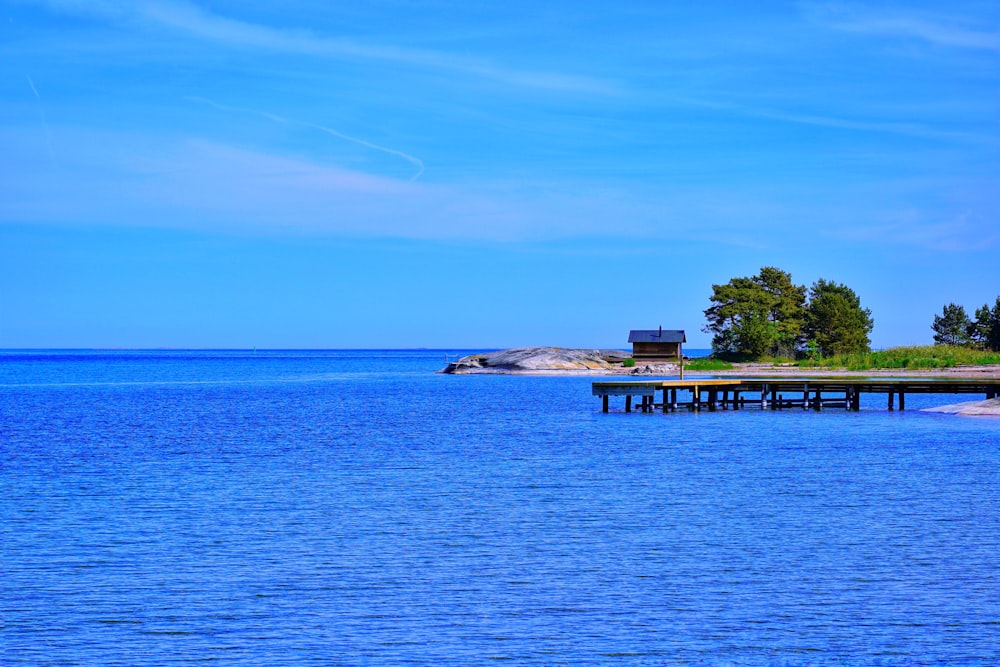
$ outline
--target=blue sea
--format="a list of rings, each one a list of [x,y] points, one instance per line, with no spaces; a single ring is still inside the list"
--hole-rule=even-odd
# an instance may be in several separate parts
[[[916,408],[960,399],[910,395],[905,413],[885,411],[884,397],[867,399],[861,412],[791,410],[649,414],[603,413],[586,377],[451,376],[435,374],[451,351],[16,351],[0,353],[0,663],[7,665],[697,665],[1000,665],[1000,420],[922,413]]]

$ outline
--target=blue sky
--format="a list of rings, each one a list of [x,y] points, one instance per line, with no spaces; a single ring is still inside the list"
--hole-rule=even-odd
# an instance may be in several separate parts
[[[499,347],[536,344],[623,347],[630,328],[685,328],[691,347],[708,347],[710,337],[701,331],[712,285],[773,264],[807,286],[820,277],[851,285],[875,317],[875,346],[930,342],[930,320],[950,300],[972,309],[1000,295],[1000,6],[997,2],[539,3],[406,2],[16,0],[0,2],[0,347]]]

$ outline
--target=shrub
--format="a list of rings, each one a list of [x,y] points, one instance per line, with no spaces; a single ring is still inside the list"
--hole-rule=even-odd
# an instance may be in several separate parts
[[[866,353],[836,355],[819,359],[803,359],[797,363],[802,367],[845,368],[849,370],[892,369],[923,369],[946,368],[961,365],[977,365],[1000,364],[1000,354],[981,351],[959,346],[936,345],[932,346],[912,346],[898,347]]]

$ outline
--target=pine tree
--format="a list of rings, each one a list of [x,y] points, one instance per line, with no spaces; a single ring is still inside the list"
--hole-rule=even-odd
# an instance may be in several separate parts
[[[935,316],[931,327],[934,332],[934,344],[939,345],[949,345],[962,346],[971,344],[970,330],[971,322],[963,306],[951,303],[944,306],[942,314]]]
[[[793,284],[790,274],[774,267],[763,267],[757,276],[734,278],[724,285],[713,285],[712,305],[704,311],[708,322],[702,330],[714,334],[712,344],[714,352],[749,358],[759,358],[765,356],[793,356],[802,342],[802,330],[805,320],[804,308],[806,287]]]
[[[997,298],[992,310],[987,303],[975,311],[975,320],[968,325],[967,332],[972,343],[977,347],[994,351],[1000,351],[1000,297]]]
[[[862,353],[870,350],[869,334],[873,328],[874,323],[870,310],[861,306],[860,299],[854,291],[845,285],[819,278],[811,288],[805,330],[807,336],[823,355]]]

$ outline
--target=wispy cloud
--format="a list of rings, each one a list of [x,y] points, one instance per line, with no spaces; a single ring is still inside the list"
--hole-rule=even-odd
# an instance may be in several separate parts
[[[30,76],[26,75],[27,81],[32,91],[40,103],[41,97]]]
[[[27,81],[36,99],[38,104],[41,123],[46,137],[46,143],[49,156],[54,157],[53,145],[51,132],[47,122],[45,111],[42,103],[42,99],[31,77],[26,75]]]
[[[68,222],[206,229],[229,232],[330,234],[381,237],[511,240],[527,238],[560,238],[593,231],[606,224],[611,210],[600,211],[600,197],[579,197],[572,202],[573,210],[565,210],[565,202],[496,189],[430,185],[392,179],[310,161],[199,140],[100,132],[82,132],[64,127],[63,134],[72,162],[43,164],[29,138],[20,133],[0,131],[0,146],[10,161],[23,167],[0,182],[0,222]]]
[[[513,242],[578,239],[712,242],[757,253],[802,242],[802,222],[831,243],[870,247],[873,241],[886,247],[918,247],[950,252],[991,250],[1000,244],[991,213],[997,208],[991,195],[973,195],[952,201],[920,202],[928,183],[876,184],[848,187],[839,184],[798,191],[712,184],[649,188],[623,182],[617,184],[544,181],[438,185],[392,179],[315,162],[199,140],[61,129],[65,158],[60,164],[42,160],[30,137],[13,131],[0,132],[0,146],[12,164],[20,165],[0,181],[0,223],[102,224],[192,229],[236,234],[323,235]]]
[[[670,238],[703,238],[731,221],[719,219],[720,193],[689,194],[668,202],[670,196],[593,183],[582,189],[577,183],[522,181],[441,185],[401,181],[307,160],[229,146],[218,142],[103,132],[83,132],[63,127],[62,135],[72,161],[43,165],[29,139],[15,132],[0,133],[0,143],[9,159],[22,167],[0,182],[0,223],[16,222],[105,224],[197,229],[239,233],[326,234],[373,237],[497,241],[601,237],[660,238],[664,225],[674,225]],[[754,205],[739,195],[727,210],[743,220]]]
[[[340,37],[318,34],[306,29],[278,28],[222,16],[185,1],[146,0],[135,4],[105,0],[89,3],[78,0],[42,0],[44,4],[59,11],[105,17],[110,20],[137,21],[168,28],[208,41],[235,46],[323,57],[382,61],[409,66],[456,72],[519,87],[583,94],[614,94],[620,90],[613,82],[589,76],[547,71],[517,69],[465,54],[460,55],[428,49],[407,48],[384,44],[370,44]]]
[[[796,112],[735,102],[726,102],[703,99],[674,97],[671,101],[681,104],[727,112],[749,117],[805,125],[829,128],[898,135],[924,139],[969,141],[980,143],[1000,144],[1000,139],[994,136],[961,131],[937,129],[917,122],[899,122],[856,119],[820,114]]]
[[[252,114],[262,117],[277,123],[297,125],[318,130],[343,140],[357,144],[370,149],[398,157],[410,163],[416,167],[417,171],[411,176],[410,180],[415,181],[423,174],[425,167],[422,160],[402,151],[380,145],[355,137],[343,133],[331,128],[310,122],[293,119],[262,111],[222,105],[208,99],[199,97],[186,97],[190,101],[205,104],[222,111]]]
[[[992,231],[991,226],[968,211],[944,217],[910,208],[884,212],[875,223],[869,226],[857,226],[843,229],[839,236],[856,242],[915,246],[931,251],[952,253],[985,252],[1000,248],[1000,232]]]
[[[802,3],[802,7],[809,17],[834,29],[851,32],[887,35],[917,39],[942,46],[993,51],[1000,52],[1000,28],[986,29],[965,27],[957,18],[938,16],[929,16],[916,11],[876,9],[857,5],[847,5],[839,3]]]

